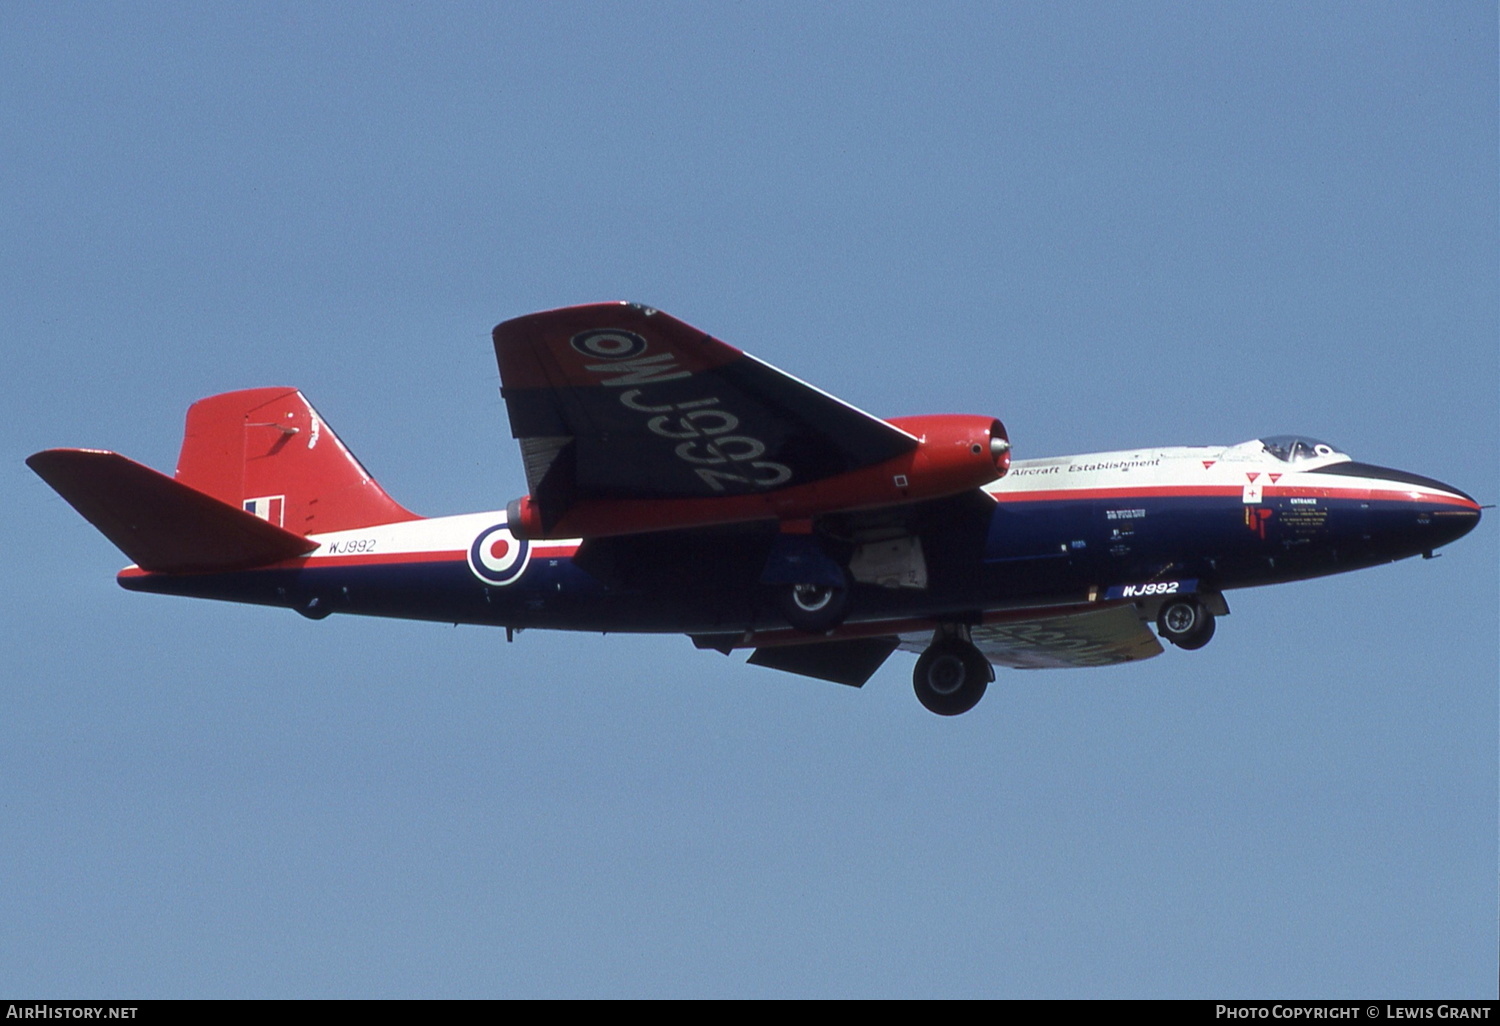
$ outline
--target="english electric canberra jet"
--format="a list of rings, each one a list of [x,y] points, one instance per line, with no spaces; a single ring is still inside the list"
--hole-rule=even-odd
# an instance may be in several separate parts
[[[1473,529],[1481,507],[1460,490],[1419,475],[1363,464],[1317,439],[1278,436],[1227,446],[1146,449],[1013,461],[1005,427],[990,416],[947,415],[878,419],[658,311],[617,302],[536,313],[500,324],[492,335],[512,431],[520,444],[529,492],[502,510],[437,518],[419,517],[389,498],[296,389],[260,388],[211,396],[191,406],[174,478],[108,451],[56,449],[33,454],[27,464],[135,562],[118,576],[125,589],[289,607],[314,620],[334,612],[523,628],[688,634],[700,649],[753,649],[750,663],[860,687],[897,648],[917,652],[914,689],[925,708],[949,716],[972,709],[1000,666],[1023,668],[1098,666],[1148,658],[1163,651],[1157,637],[1189,650],[1209,642],[1228,590],[1355,570],[1435,550]]]

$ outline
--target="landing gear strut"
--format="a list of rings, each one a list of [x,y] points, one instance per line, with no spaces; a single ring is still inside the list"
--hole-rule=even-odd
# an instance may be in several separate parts
[[[953,716],[967,712],[974,707],[985,694],[989,682],[994,679],[993,668],[967,637],[954,634],[945,635],[940,632],[919,658],[914,672],[913,683],[916,696],[925,708],[938,715]]]
[[[1206,645],[1215,633],[1215,619],[1212,613],[1193,597],[1182,597],[1169,600],[1161,607],[1157,619],[1158,636],[1181,648],[1187,650],[1196,650]]]

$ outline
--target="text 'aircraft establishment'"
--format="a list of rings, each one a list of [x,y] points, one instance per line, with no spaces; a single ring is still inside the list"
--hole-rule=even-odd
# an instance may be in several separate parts
[[[1146,659],[1163,651],[1158,639],[1197,650],[1211,639],[1228,590],[1338,573],[1425,554],[1464,535],[1480,521],[1480,505],[1459,489],[1419,475],[1362,463],[1317,439],[1281,435],[1227,446],[1155,448],[1015,461],[1003,423],[986,415],[877,418],[654,309],[615,302],[536,313],[499,324],[492,335],[512,431],[521,448],[529,492],[502,510],[423,519],[389,497],[295,388],[259,388],[217,395],[192,404],[173,478],[109,451],[53,448],[26,462],[132,560],[117,578],[126,589],[288,607],[314,619],[344,613],[520,628],[688,634],[700,649],[751,649],[750,663],[860,687],[897,648],[918,653],[913,686],[924,707],[948,716],[972,709],[999,667],[1090,667]]]

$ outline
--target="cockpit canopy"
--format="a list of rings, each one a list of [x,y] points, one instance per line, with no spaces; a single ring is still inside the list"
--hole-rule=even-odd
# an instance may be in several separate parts
[[[1266,452],[1287,463],[1300,463],[1312,460],[1321,460],[1331,456],[1344,455],[1335,446],[1320,440],[1300,435],[1277,435],[1259,439]]]

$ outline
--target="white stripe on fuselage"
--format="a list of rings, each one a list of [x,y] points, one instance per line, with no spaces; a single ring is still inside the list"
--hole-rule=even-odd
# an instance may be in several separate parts
[[[1369,497],[1389,501],[1419,501],[1423,499],[1451,502],[1461,497],[1437,488],[1361,476],[1309,473],[1335,464],[1351,462],[1349,455],[1339,453],[1290,465],[1268,452],[1258,440],[1230,446],[1172,447],[1094,453],[1014,462],[1007,476],[985,487],[999,501],[1028,498],[1047,493],[1102,490],[1137,491],[1146,496],[1158,490],[1201,489],[1210,494],[1260,488],[1268,496],[1350,497],[1367,492]]]
[[[477,537],[490,528],[507,522],[505,510],[484,512],[401,522],[308,536],[311,540],[319,542],[321,546],[307,557],[311,561],[349,556],[391,556],[436,553],[466,552]],[[576,538],[532,543],[533,553],[541,553],[574,549],[580,543]]]

